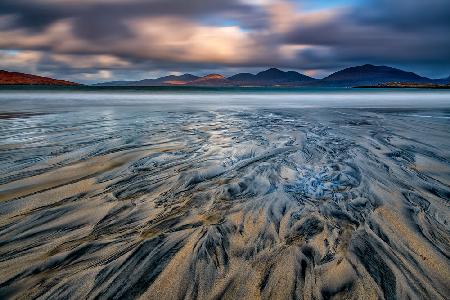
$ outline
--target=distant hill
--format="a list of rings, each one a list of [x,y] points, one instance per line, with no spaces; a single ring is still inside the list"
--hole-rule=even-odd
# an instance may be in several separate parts
[[[386,66],[377,66],[369,64],[359,66],[351,67],[341,70],[330,75],[321,80],[318,84],[321,86],[346,87],[360,86],[365,85],[375,85],[390,82],[415,82],[419,83],[430,82],[434,82],[431,79],[417,75],[417,74]]]
[[[307,76],[294,71],[289,71],[285,72],[275,68],[271,68],[256,74],[246,73],[240,73],[226,78],[222,75],[218,74],[212,74],[202,77],[195,76],[191,74],[184,74],[179,76],[171,75],[155,79],[146,79],[138,81],[113,81],[96,84],[96,86],[162,86],[166,85],[170,86],[174,85],[195,86],[273,86],[278,85],[295,86],[304,84],[308,82],[316,81],[316,79]]]
[[[176,75],[171,75],[153,79],[146,79],[135,81],[113,81],[94,84],[94,86],[196,86],[219,87],[244,87],[248,86],[263,87],[272,87],[276,86],[293,87],[343,87],[376,86],[394,82],[396,86],[403,86],[402,83],[406,83],[419,87],[431,86],[427,84],[442,85],[450,84],[450,77],[438,79],[432,79],[399,69],[387,66],[379,66],[368,64],[365,65],[350,67],[336,72],[322,79],[316,79],[294,71],[285,71],[275,68],[271,68],[260,72],[256,74],[248,73],[241,73],[233,75],[227,78],[219,74],[211,74],[201,77],[190,74]],[[16,72],[12,72],[0,70],[0,85],[47,85],[68,86],[79,85],[78,83],[34,75]]]
[[[0,85],[51,85],[66,86],[70,86],[79,85],[78,83],[62,80],[53,79],[51,78],[34,75],[24,73],[4,71],[5,70],[0,70]]]
[[[185,84],[185,85],[192,86],[231,86],[232,84],[233,83],[222,75],[218,74],[209,74],[209,75],[199,78]]]
[[[440,84],[450,84],[450,76],[449,76],[445,78],[438,79],[432,80],[435,82],[433,83]]]
[[[238,73],[238,74],[228,77],[229,80],[236,82],[250,81],[254,80],[256,75],[249,73]]]
[[[317,81],[315,79],[294,71],[289,71],[285,72],[276,68],[270,68],[270,69],[260,72],[255,75],[248,73],[240,73],[227,78],[231,81],[236,85],[246,85],[263,86],[286,85],[291,86],[302,85],[308,82]]]
[[[182,75],[171,75],[162,77],[155,79],[147,79],[136,81],[116,81],[106,82],[95,84],[97,86],[149,86],[182,85],[200,78],[200,77],[190,74],[184,74]]]
[[[138,81],[116,81],[97,84],[103,86],[172,86],[176,85],[187,86],[213,86],[217,87],[226,86],[264,86],[268,87],[272,86],[299,87],[341,87],[372,86],[391,82],[404,83],[419,83],[446,84],[450,82],[450,78],[436,79],[432,79],[420,76],[414,73],[387,66],[379,66],[368,64],[351,67],[339,71],[319,80],[294,71],[283,71],[276,68],[271,68],[256,74],[248,73],[240,73],[226,78],[222,75],[218,74],[211,74],[203,77],[199,77],[191,74],[184,74],[179,76],[173,75],[163,77],[155,79],[146,79]]]

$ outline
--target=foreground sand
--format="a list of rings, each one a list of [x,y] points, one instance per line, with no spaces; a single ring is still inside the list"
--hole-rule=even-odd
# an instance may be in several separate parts
[[[76,121],[53,115],[20,116],[3,120],[0,128],[5,138],[0,146],[2,168],[0,183],[0,298],[30,299],[35,298],[108,299],[146,298],[151,299],[330,299],[450,299],[450,121],[439,112],[423,111],[327,109],[246,110],[245,112],[222,110],[210,112],[137,112],[112,115],[105,114],[89,120],[80,115]]]

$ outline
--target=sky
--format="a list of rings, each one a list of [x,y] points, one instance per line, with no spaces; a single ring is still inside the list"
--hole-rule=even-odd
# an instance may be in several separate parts
[[[329,0],[66,0],[0,0],[0,69],[30,73],[87,83],[116,80],[135,80],[173,74],[191,73],[197,75],[216,73],[230,75],[240,72],[256,72],[272,67],[288,70],[296,70],[310,76],[321,78],[342,68],[367,63],[397,67],[433,78],[449,77],[450,73],[450,0]]]

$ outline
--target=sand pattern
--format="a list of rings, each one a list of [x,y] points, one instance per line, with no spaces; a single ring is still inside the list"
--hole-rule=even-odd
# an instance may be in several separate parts
[[[144,111],[86,114],[82,112],[22,116],[0,120],[0,133],[3,137],[0,146],[0,298],[31,299],[332,299],[450,299],[450,120],[440,112],[385,109],[255,109],[246,111],[228,110],[173,112]]]

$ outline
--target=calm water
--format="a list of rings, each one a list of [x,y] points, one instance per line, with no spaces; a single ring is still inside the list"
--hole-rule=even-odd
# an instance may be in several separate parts
[[[437,90],[385,90],[375,89],[371,90],[363,89],[302,89],[224,89],[184,91],[176,89],[172,91],[164,89],[152,88],[133,90],[110,90],[103,88],[98,90],[83,91],[75,90],[38,90],[34,91],[24,90],[0,90],[0,103],[1,111],[19,111],[46,112],[50,110],[71,111],[85,109],[103,109],[107,107],[124,107],[149,110],[159,109],[164,111],[189,109],[200,110],[229,109],[286,108],[306,108],[310,107],[343,108],[393,107],[398,108],[450,108],[450,92]]]
[[[190,90],[101,90],[96,91],[76,90],[0,91],[0,298],[125,298],[164,299],[261,298],[266,299],[352,297],[374,299],[381,298],[450,299],[450,92],[441,91],[397,90]]]

